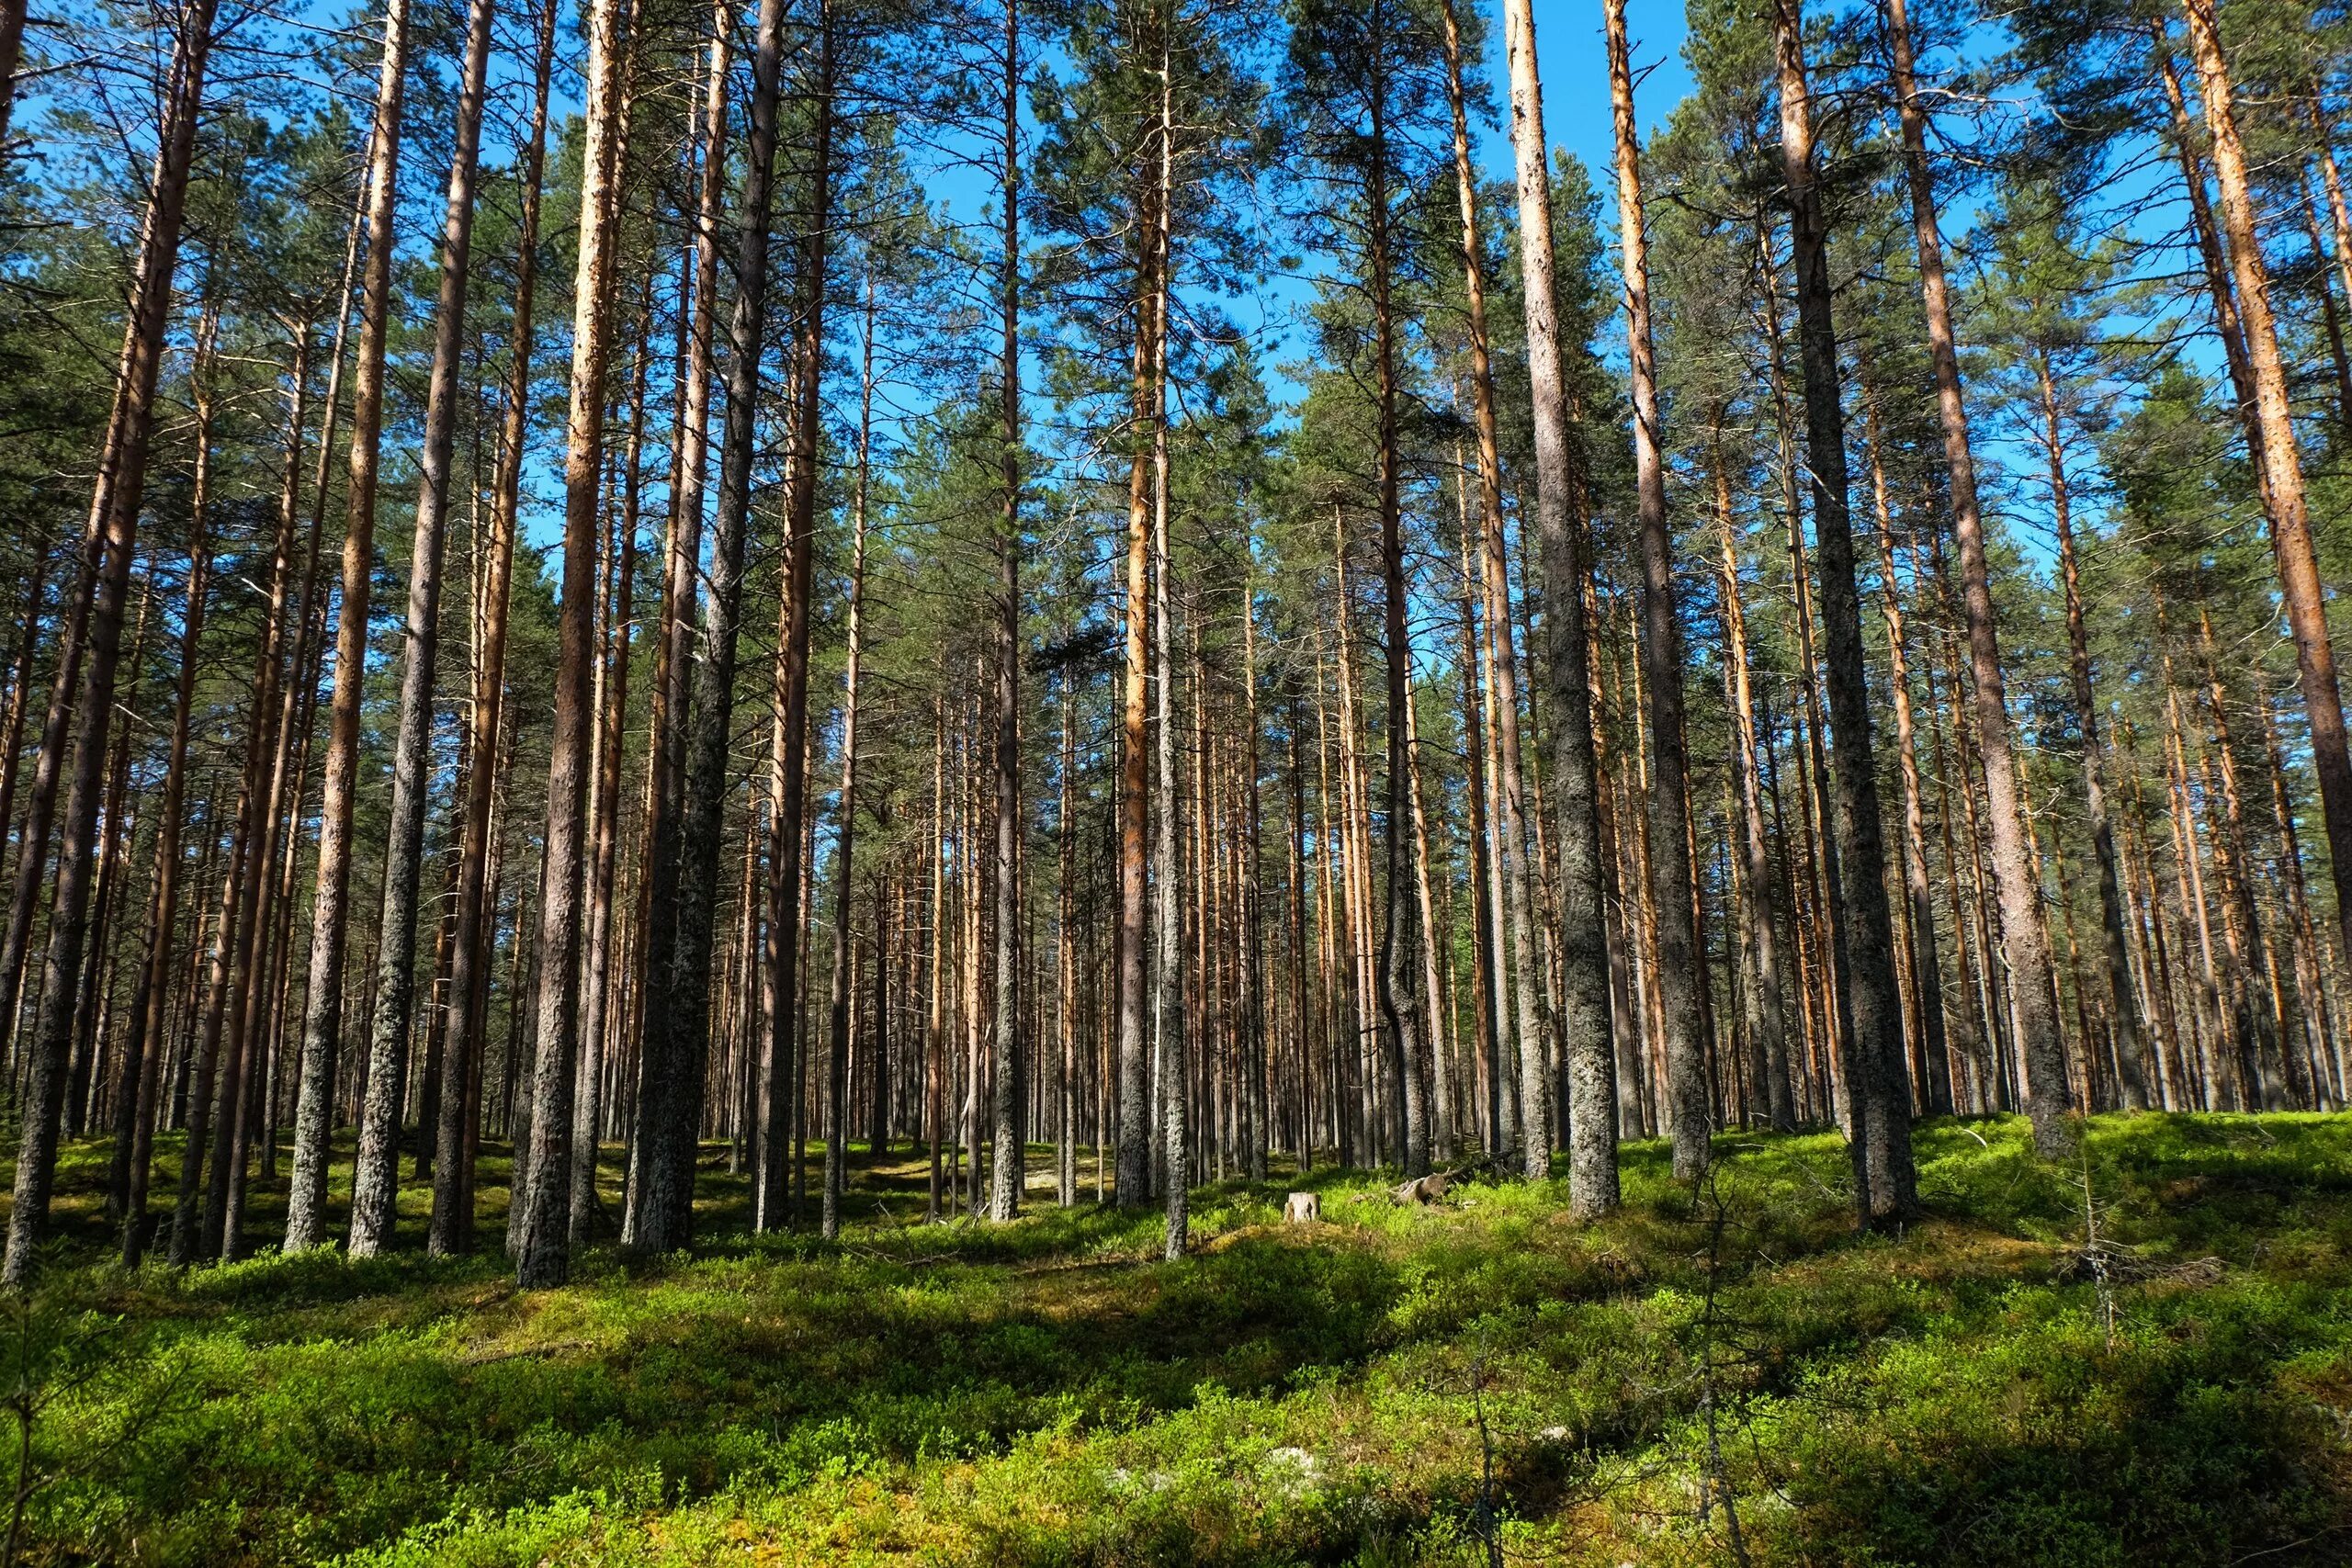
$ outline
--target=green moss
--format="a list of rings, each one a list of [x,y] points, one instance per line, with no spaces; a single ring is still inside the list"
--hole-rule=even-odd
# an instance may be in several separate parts
[[[2082,1169],[2037,1166],[2017,1121],[1931,1123],[1919,1135],[1926,1220],[1900,1237],[1853,1235],[1836,1138],[1725,1136],[1712,1193],[1675,1187],[1659,1145],[1628,1147],[1626,1210],[1591,1228],[1567,1224],[1562,1188],[1471,1183],[1432,1210],[1392,1206],[1376,1178],[1331,1173],[1201,1193],[1193,1256],[1159,1263],[1155,1215],[1040,1208],[1009,1228],[914,1225],[923,1172],[912,1163],[863,1169],[843,1242],[739,1234],[741,1183],[711,1171],[705,1251],[650,1262],[590,1249],[564,1291],[517,1294],[498,1259],[277,1258],[182,1273],[108,1264],[94,1216],[104,1145],[76,1145],[64,1161],[68,1235],[15,1339],[44,1391],[27,1528],[33,1561],[184,1563],[519,1564],[917,1560],[1001,1563],[1483,1563],[1481,1418],[1491,1450],[1497,1529],[1510,1562],[1732,1562],[1726,1495],[1756,1563],[2281,1563],[2339,1558],[2352,1506],[2352,1133],[2334,1117],[2145,1116],[2093,1122]],[[2086,1173],[2102,1233],[2121,1245],[2107,1295],[2081,1267]],[[1329,1224],[1306,1234],[1272,1224],[1284,1184],[1319,1190]]]

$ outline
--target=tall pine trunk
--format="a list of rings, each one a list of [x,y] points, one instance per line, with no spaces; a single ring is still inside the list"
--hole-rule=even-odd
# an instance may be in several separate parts
[[[482,578],[468,740],[475,764],[467,776],[461,812],[459,866],[443,1059],[444,1080],[435,1141],[434,1193],[427,1236],[428,1254],[444,1257],[470,1251],[473,1238],[474,1179],[472,1106],[484,1051],[495,917],[494,888],[489,872],[504,714],[504,672],[513,558],[518,525],[521,477],[529,422],[539,230],[556,10],[555,0],[538,0],[532,125],[524,159],[514,293],[509,333],[510,365],[493,485],[487,570]]]
[[[19,1290],[29,1282],[51,1192],[75,1001],[79,992],[121,636],[153,423],[155,387],[163,355],[211,39],[215,0],[191,0],[178,17],[166,125],[156,160],[117,392],[122,422],[98,485],[105,502],[87,622],[88,650],[75,696],[66,802],[50,933],[29,1051],[25,1112],[1,1282]],[[36,869],[42,846],[38,836],[28,834],[21,853]],[[0,1033],[14,1023],[14,995],[0,1016]]]
[[[388,0],[367,202],[368,240],[361,276],[361,325],[355,378],[352,440],[329,742],[324,766],[312,930],[302,1032],[303,1094],[297,1111],[295,1183],[285,1245],[290,1252],[323,1240],[323,1203],[332,1109],[326,1097],[340,1035],[347,928],[352,832],[373,555],[373,541],[400,145],[408,37],[408,0]],[[401,1085],[372,1070],[368,1080],[374,1092],[396,1095]]]
[[[720,446],[720,479],[697,659],[684,657],[682,627],[694,563],[679,553],[685,497],[673,519],[669,692],[693,699],[667,712],[682,739],[657,734],[655,743],[678,746],[682,765],[673,851],[670,810],[656,812],[650,862],[649,947],[624,1241],[665,1251],[681,1240],[690,1203],[673,1190],[682,1176],[690,1182],[707,1044],[708,987],[740,616],[760,369],[764,342],[779,85],[785,21],[783,0],[760,0],[746,131],[746,163],[735,261],[736,294],[729,323],[726,413]],[[715,215],[713,166],[723,157],[724,138],[706,141],[705,221]],[[782,1206],[772,1169],[763,1178],[757,1223],[771,1224]],[[709,115],[714,128],[720,121],[720,62],[714,58]]]
[[[565,510],[557,662],[534,1005],[536,1043],[528,1144],[519,1149],[521,1220],[514,1242],[517,1284],[526,1290],[562,1284],[568,1275],[570,1254],[571,1139],[578,1052],[577,1027],[587,843],[585,812],[591,744],[591,684],[603,455],[611,287],[618,227],[612,186],[620,174],[626,111],[625,36],[631,20],[626,0],[594,0],[590,12],[585,139],[565,477]]]
[[[482,108],[492,42],[492,0],[469,0],[441,246],[441,264],[406,612],[379,945],[377,1002],[369,1040],[371,1086],[404,1078],[413,1013],[417,919],[434,716],[442,569],[459,390]],[[394,1221],[400,1136],[397,1093],[370,1094],[361,1128],[348,1249],[356,1258],[373,1256],[390,1243]],[[477,768],[495,765],[494,750],[473,752]]]
[[[1561,966],[1559,1035],[1566,1066],[1570,1208],[1581,1219],[1614,1209],[1620,1193],[1616,1164],[1617,1111],[1597,770],[1588,666],[1579,457],[1573,446],[1555,281],[1551,196],[1532,0],[1505,0],[1521,262],[1537,471],[1535,521],[1546,586],[1546,665],[1553,754],[1547,777],[1556,817]],[[1550,1081],[1541,1040],[1521,1040],[1520,1059],[1522,1169],[1531,1179],[1549,1177],[1552,1150]],[[1498,649],[1510,622],[1494,622]]]
[[[1674,581],[1673,539],[1667,513],[1661,424],[1653,341],[1639,154],[1623,0],[1605,0],[1636,466],[1637,506],[1643,579],[1640,656],[1647,688],[1651,779],[1645,800],[1651,844],[1649,897],[1657,914],[1657,972],[1665,1036],[1668,1118],[1673,1171],[1679,1179],[1696,1179],[1709,1163],[1711,1126],[1702,997],[1703,947],[1695,941],[1693,870],[1687,834],[1689,798],[1684,736],[1681,632]]]
[[[1885,12],[1928,341],[1962,586],[1979,754],[1984,766],[1995,879],[2002,917],[2005,950],[2027,1079],[2024,1096],[2037,1150],[2047,1159],[2063,1156],[2070,1142],[2065,1052],[2055,1012],[2055,982],[2041,904],[2038,860],[2030,848],[2023,794],[2014,756],[1968,421],[1960,376],[1932,180],[1927,156],[1926,121],[1914,78],[1905,0],[1886,0]]]
[[[2222,199],[2222,217],[2260,437],[2258,453],[2276,565],[2297,660],[2336,891],[2341,942],[2352,958],[2352,766],[2320,573],[2309,517],[2302,467],[2292,427],[2289,389],[2269,296],[2269,281],[2256,231],[2256,210],[2212,0],[2183,0]]]
[[[998,580],[995,631],[994,845],[996,882],[993,1145],[989,1203],[990,1219],[1002,1223],[1014,1217],[1023,1192],[1025,1152],[1019,1123],[1021,842],[1020,700],[1023,443],[1018,329],[1020,318],[1020,25],[1017,0],[1007,0],[1004,19],[1002,96],[1002,158],[1000,195],[1002,236],[999,287],[1001,343],[1000,367],[1001,511],[996,545]]]
[[[1844,423],[1825,227],[1814,164],[1812,114],[1804,55],[1801,0],[1775,0],[1783,168],[1792,235],[1808,457],[1826,641],[1826,672],[1836,761],[1834,828],[1839,864],[1835,948],[1855,1046],[1849,1066],[1857,1199],[1865,1224],[1907,1218],[1917,1208],[1908,1100],[1900,1077],[1902,1015],[1886,892],[1872,734],[1849,515]]]

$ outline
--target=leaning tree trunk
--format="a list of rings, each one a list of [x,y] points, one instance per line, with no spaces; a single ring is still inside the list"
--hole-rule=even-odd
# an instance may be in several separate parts
[[[1711,1124],[1706,1049],[1700,994],[1703,947],[1694,940],[1695,893],[1687,831],[1688,798],[1681,636],[1674,580],[1673,540],[1667,512],[1662,438],[1648,286],[1640,164],[1623,0],[1605,0],[1636,463],[1637,513],[1643,570],[1641,658],[1648,697],[1651,785],[1646,797],[1651,848],[1649,895],[1657,912],[1657,972],[1666,1045],[1667,1093],[1673,1172],[1679,1179],[1696,1180],[1709,1162]]]
[[[492,852],[492,808],[498,786],[511,584],[535,339],[534,302],[556,10],[555,0],[539,0],[531,129],[524,163],[514,303],[510,329],[510,367],[492,497],[487,567],[483,581],[468,742],[475,765],[469,771],[461,810],[459,868],[443,1056],[444,1079],[435,1140],[433,1201],[427,1234],[427,1254],[445,1257],[468,1252],[472,1246],[474,1190],[469,1106],[484,1044],[494,917],[488,869]]]
[[[1571,1213],[1591,1218],[1616,1207],[1619,1190],[1616,1159],[1617,1116],[1602,859],[1582,583],[1584,571],[1580,490],[1572,444],[1555,283],[1551,196],[1532,0],[1505,0],[1522,274],[1537,475],[1535,521],[1545,581],[1546,677],[1552,705],[1549,784],[1558,824],[1561,1014],[1559,1027],[1570,1100],[1566,1108]],[[1549,1077],[1540,1040],[1522,1040],[1521,1053],[1522,1169],[1531,1179],[1547,1178],[1552,1165]],[[1498,653],[1510,623],[1507,617],[1493,623]]]
[[[389,0],[368,194],[368,239],[361,281],[361,329],[356,369],[350,469],[329,744],[324,765],[312,931],[302,1032],[302,1086],[296,1114],[294,1173],[284,1248],[296,1252],[323,1241],[325,1177],[332,1120],[332,1062],[339,1043],[351,865],[351,839],[363,694],[391,268],[409,0]],[[401,1085],[370,1070],[369,1093],[396,1094]]]
[[[167,119],[156,162],[116,398],[122,412],[119,439],[98,483],[106,502],[88,620],[87,647],[75,702],[65,811],[49,942],[30,1047],[24,1122],[0,1283],[21,1290],[29,1282],[49,1206],[66,1082],[74,1007],[80,983],[121,635],[153,423],[154,389],[163,355],[214,17],[214,0],[192,0],[179,19]],[[22,852],[29,863],[39,861],[40,843],[28,836]],[[13,1021],[13,997],[0,1028]]]
[[[1834,890],[1840,907],[1834,924],[1835,964],[1856,1045],[1849,1064],[1857,1202],[1865,1224],[1906,1217],[1917,1209],[1908,1098],[1892,1066],[1900,1055],[1903,1008],[1893,965],[1894,942],[1886,892],[1872,734],[1849,514],[1843,415],[1825,228],[1814,166],[1812,113],[1803,49],[1801,0],[1775,0],[1783,169],[1791,218],[1804,379],[1808,462],[1826,646],[1825,662],[1836,763],[1834,821],[1839,872]]]
[[[2027,1076],[2025,1099],[2037,1150],[2046,1158],[2058,1157],[2068,1147],[2068,1089],[2064,1045],[2056,1016],[2052,964],[2041,913],[2038,861],[2030,845],[2007,711],[1968,421],[1962,389],[1931,174],[1927,161],[1926,121],[1914,78],[1905,0],[1885,0],[1894,90],[1897,97],[1928,335],[1961,570],[1979,751],[1984,767],[1994,867],[2013,1003]]]
[[[514,1247],[518,1286],[527,1289],[561,1285],[569,1274],[571,1149],[586,841],[584,816],[591,757],[591,669],[594,660],[594,626],[611,287],[618,225],[612,186],[619,175],[625,116],[624,36],[631,21],[627,0],[594,0],[589,18],[590,49],[579,251],[575,278],[571,393],[567,430],[566,501],[554,716],[540,892],[532,1111],[520,1193],[521,1219]]]
[[[348,1249],[355,1258],[374,1256],[390,1241],[394,1221],[400,1137],[398,1093],[374,1093],[377,1084],[404,1080],[412,1021],[418,901],[434,715],[442,570],[468,291],[481,115],[492,40],[492,0],[469,0],[442,241],[441,269],[411,563],[379,931],[376,1007],[369,1041],[371,1090],[360,1129]],[[476,769],[494,764],[494,751],[474,751]]]
[[[2234,113],[2232,79],[2219,36],[2213,0],[2183,0],[2191,50],[2199,75],[2203,106],[2222,198],[2222,217],[2260,435],[2258,454],[2276,564],[2298,664],[2337,897],[2340,940],[2352,958],[2352,765],[2299,451],[2292,426],[2289,388],[2270,299],[2267,271],[2259,244],[2248,167]]]

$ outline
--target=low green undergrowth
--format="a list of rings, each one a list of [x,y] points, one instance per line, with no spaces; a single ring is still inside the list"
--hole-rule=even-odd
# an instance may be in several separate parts
[[[738,1183],[713,1168],[701,1251],[652,1260],[590,1248],[565,1290],[517,1293],[501,1260],[265,1256],[212,1269],[123,1271],[74,1225],[6,1336],[32,1419],[21,1551],[35,1562],[463,1564],[918,1562],[1003,1563],[2264,1563],[2346,1561],[2352,1543],[2352,1130],[2338,1117],[2140,1117],[2091,1122],[2079,1167],[2037,1165],[2018,1122],[1933,1122],[1918,1138],[1925,1220],[1898,1235],[1855,1235],[1836,1137],[1724,1135],[1710,1182],[1673,1184],[1660,1145],[1629,1147],[1624,1211],[1593,1227],[1567,1224],[1562,1187],[1464,1181],[1433,1208],[1396,1206],[1378,1179],[1329,1172],[1197,1193],[1193,1255],[1159,1263],[1156,1215],[1036,1204],[1013,1226],[921,1225],[922,1170],[911,1161],[864,1161],[842,1242],[741,1234]],[[1327,1224],[1306,1230],[1275,1224],[1287,1187],[1318,1190]],[[103,1175],[102,1145],[68,1157],[69,1215]]]

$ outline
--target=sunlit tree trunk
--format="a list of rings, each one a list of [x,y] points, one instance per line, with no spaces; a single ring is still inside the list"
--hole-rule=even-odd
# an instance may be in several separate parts
[[[355,378],[353,427],[329,741],[325,761],[302,1041],[304,1092],[298,1109],[295,1188],[285,1247],[297,1251],[323,1240],[323,1200],[331,1121],[331,1061],[339,1042],[348,918],[351,844],[373,555],[377,477],[379,454],[400,144],[408,38],[408,0],[389,0],[367,198],[368,238],[360,280],[361,322]],[[397,1076],[374,1072],[368,1078],[376,1094],[398,1097]]]
[[[2295,649],[2337,896],[2340,939],[2352,956],[2352,768],[2320,572],[2309,518],[2301,461],[2292,427],[2290,391],[2269,296],[2269,278],[2256,231],[2257,217],[2245,152],[2238,130],[2231,73],[2222,48],[2213,0],[2184,0],[2183,6],[2222,200],[2222,220],[2253,390],[2267,517],[2284,608]]]
[[[482,109],[492,43],[492,0],[469,0],[441,246],[441,265],[405,621],[378,960],[377,1003],[370,1033],[371,1083],[404,1077],[413,1020],[417,913],[433,725],[443,558],[458,400]],[[371,1257],[390,1243],[393,1225],[400,1134],[399,1095],[371,1095],[360,1133],[349,1243],[352,1257]],[[494,765],[494,754],[476,753],[477,766]]]
[[[1563,966],[1559,1030],[1571,1097],[1566,1108],[1571,1212],[1582,1219],[1608,1212],[1618,1201],[1616,1085],[1611,1056],[1610,982],[1590,703],[1588,685],[1580,515],[1572,520],[1573,452],[1555,284],[1551,196],[1532,0],[1505,0],[1523,288],[1538,482],[1535,521],[1546,581],[1546,668],[1552,705],[1549,784],[1558,822],[1559,907]],[[1522,1040],[1520,1055],[1522,1171],[1532,1179],[1550,1176],[1553,1124],[1549,1072],[1540,1040]]]
[[[571,1140],[578,1052],[578,968],[582,942],[587,784],[590,767],[592,663],[609,335],[610,284],[618,224],[610,189],[621,168],[626,90],[624,59],[630,19],[627,0],[593,0],[589,18],[586,122],[565,469],[565,509],[555,695],[538,918],[534,1031],[537,1043],[527,1145],[519,1148],[521,1219],[514,1243],[517,1284],[527,1290],[560,1285],[567,1279],[570,1260]]]
[[[137,268],[117,395],[123,419],[98,483],[104,503],[87,624],[88,649],[74,702],[74,728],[64,775],[68,783],[49,939],[28,1055],[24,1118],[1,1281],[19,1291],[28,1283],[48,1212],[67,1075],[74,1004],[78,997],[122,631],[153,423],[155,386],[163,356],[214,17],[214,0],[192,0],[178,17],[167,114]],[[22,852],[29,866],[38,863],[42,835],[28,834]],[[14,994],[0,1010],[0,1032],[14,1024]]]

